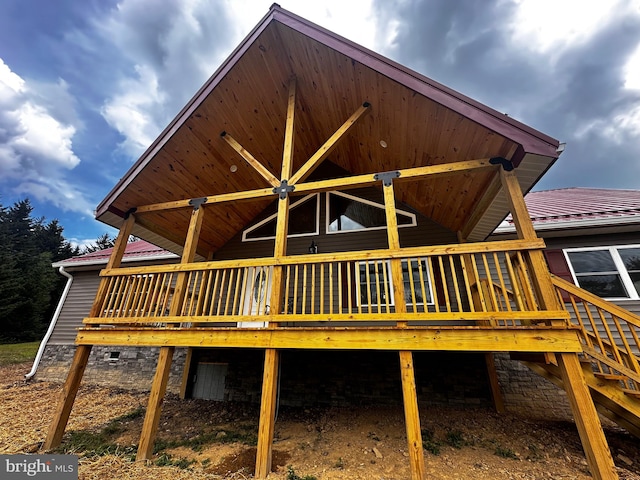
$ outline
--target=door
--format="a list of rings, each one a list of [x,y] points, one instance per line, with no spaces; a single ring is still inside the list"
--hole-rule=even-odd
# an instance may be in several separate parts
[[[224,401],[225,382],[228,366],[228,364],[214,363],[204,363],[198,363],[192,391],[192,397],[195,398],[219,401]]]
[[[271,310],[269,306],[271,291],[273,272],[273,267],[249,267],[245,269],[246,281],[242,314],[256,316],[269,314]],[[249,322],[238,322],[238,327],[243,328],[263,328],[267,326],[269,322],[251,321]]]

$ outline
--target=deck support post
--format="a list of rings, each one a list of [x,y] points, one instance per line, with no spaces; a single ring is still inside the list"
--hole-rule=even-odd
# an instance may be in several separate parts
[[[49,450],[60,445],[83,375],[87,365],[92,345],[79,345],[76,349],[58,404],[53,420],[42,448]],[[125,218],[115,242],[111,255],[105,268],[118,268],[125,253],[127,243],[135,222],[134,214],[129,213]],[[90,317],[97,317],[106,295],[107,289],[107,280],[102,278],[90,313]]]
[[[594,404],[584,377],[578,357],[576,353],[556,354],[564,385],[583,447],[588,465],[593,478],[597,480],[605,480],[618,479],[614,463]]]
[[[137,453],[136,460],[147,460],[151,458],[153,454],[153,448],[159,422],[161,407],[166,390],[173,354],[176,347],[161,347],[159,353],[157,366],[152,385],[148,404],[143,425]]]
[[[271,470],[272,462],[272,447],[274,434],[275,420],[275,412],[277,400],[277,391],[279,360],[279,351],[275,349],[266,349],[265,355],[260,416],[258,434],[256,465],[255,476],[256,479],[266,479]]]
[[[400,361],[404,408],[411,476],[411,480],[425,480],[425,475],[424,457],[417,397],[412,351],[399,351]]]
[[[487,369],[487,373],[491,390],[492,398],[496,412],[500,414],[505,413],[505,409],[504,402],[496,370],[494,354],[491,351],[484,354]]]
[[[76,349],[72,363],[60,397],[56,411],[54,414],[54,419],[49,428],[47,436],[43,446],[43,450],[50,450],[60,445],[81,381],[86,367],[91,349],[91,345],[80,345]]]
[[[157,366],[152,385],[137,453],[136,460],[147,460],[151,458],[160,415],[161,407],[166,390],[173,355],[175,350],[175,346],[162,346],[159,353]],[[181,259],[182,264],[193,262],[197,250],[199,238],[204,218],[204,208],[197,203],[193,209]],[[182,308],[182,303],[187,287],[187,276],[185,272],[180,272],[176,281],[176,285],[169,309],[169,316],[177,316]]]

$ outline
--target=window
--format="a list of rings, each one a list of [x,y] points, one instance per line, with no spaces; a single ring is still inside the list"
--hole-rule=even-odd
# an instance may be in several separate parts
[[[393,286],[391,278],[391,268],[390,261],[357,262],[358,270],[357,297],[359,306],[393,306],[395,301]],[[415,298],[415,305],[433,304],[433,298],[428,270],[425,259],[410,259],[410,261],[403,260],[402,265],[405,303],[409,306]]]
[[[577,249],[566,249],[565,253],[573,276],[578,285],[588,291],[603,298],[621,298],[638,299],[640,291],[640,246],[619,246],[617,247],[604,247]]]
[[[319,194],[310,194],[291,204],[289,216],[288,237],[299,237],[319,234]],[[275,239],[276,227],[277,213],[273,213],[272,215],[248,228],[243,233],[242,238],[242,242],[251,241]]]
[[[326,232],[330,234],[363,230],[377,230],[386,228],[386,214],[384,205],[348,194],[336,191],[327,193],[327,219]],[[397,209],[397,217],[398,227],[404,227],[417,225],[415,214]]]

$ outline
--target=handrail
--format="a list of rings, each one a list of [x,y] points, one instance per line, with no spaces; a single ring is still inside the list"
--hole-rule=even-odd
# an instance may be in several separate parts
[[[381,260],[423,256],[458,255],[481,253],[513,251],[517,250],[521,251],[543,249],[545,245],[543,240],[519,240],[456,244],[413,247],[405,247],[397,250],[387,249],[365,250],[346,252],[293,255],[279,258],[267,257],[247,259],[221,260],[183,264],[168,264],[152,266],[105,269],[101,271],[101,276],[129,275],[155,273],[174,272],[186,272],[200,270],[209,270],[229,268],[239,268],[261,266],[291,265],[332,262],[362,260]]]
[[[627,377],[622,382],[626,388],[640,392],[640,338],[636,329],[640,329],[640,316],[628,311],[589,292],[555,275],[551,275],[552,281],[555,287],[562,305],[571,314],[570,321],[580,328],[583,347],[583,354],[590,360],[595,371],[605,375],[620,375]],[[569,294],[568,298],[563,297],[563,293]]]

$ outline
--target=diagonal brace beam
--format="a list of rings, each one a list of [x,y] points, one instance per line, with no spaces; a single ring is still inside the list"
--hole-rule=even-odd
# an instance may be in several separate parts
[[[221,137],[251,166],[270,184],[274,187],[278,187],[280,185],[280,181],[263,165],[229,134],[223,130]]]
[[[364,102],[363,105],[358,108],[314,154],[290,179],[289,184],[294,185],[299,182],[304,181],[327,157],[335,148],[338,143],[363,115],[371,106],[368,102]]]

